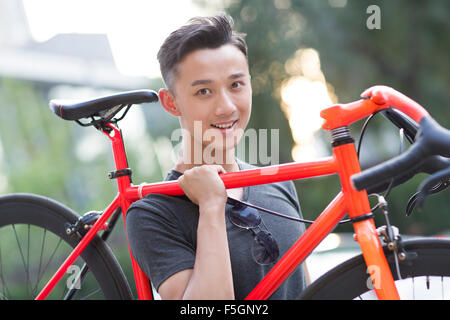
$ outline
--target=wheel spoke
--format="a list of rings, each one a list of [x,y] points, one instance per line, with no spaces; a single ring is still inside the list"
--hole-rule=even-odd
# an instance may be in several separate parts
[[[61,238],[59,238],[59,240],[48,261],[44,268],[40,274],[38,274],[37,287],[40,282],[42,277],[49,266],[59,247],[63,239]]]
[[[30,273],[29,267],[30,243],[30,226],[28,223],[27,228],[27,255],[26,270],[27,288],[27,292],[30,297],[30,295],[32,290],[31,286]]]
[[[34,299],[70,254],[78,242],[77,238],[66,235],[66,225],[75,223],[79,218],[77,214],[52,200],[35,195],[19,195],[8,195],[0,197],[0,300],[21,299]],[[83,269],[81,280],[86,274],[85,270],[91,270],[80,288],[72,291],[77,295],[68,294],[73,279],[78,280],[78,271],[69,275],[65,275],[49,295],[48,299],[58,299],[67,294],[67,298],[86,299],[108,298],[113,299],[132,298],[126,279],[103,239],[92,241],[86,248],[82,255],[74,263],[78,265],[87,265]]]
[[[38,267],[36,283],[32,291],[33,292],[33,296],[36,296],[38,292],[38,287],[40,279],[41,271],[42,269],[43,257],[45,246],[47,231],[46,229],[43,229],[41,246],[39,262],[39,266]]]
[[[6,283],[5,280],[3,269],[3,261],[2,257],[1,242],[0,243],[0,280],[3,288],[4,289],[0,291],[0,300],[8,300],[7,297],[10,296],[10,293]],[[6,297],[5,295],[6,293]]]
[[[25,261],[25,257],[23,252],[22,247],[20,243],[18,234],[16,229],[15,224],[10,225],[12,226],[16,240],[20,253],[24,269],[25,269],[26,277],[26,287],[28,297],[30,293],[29,289],[30,285],[29,280],[29,271],[27,262]]]
[[[433,300],[442,299],[442,280],[440,276],[423,276],[419,277],[416,277],[414,282],[415,286],[414,291],[414,295],[415,299],[422,300]]]
[[[62,243],[64,242],[63,238],[58,237],[57,242],[45,228],[35,228],[30,225],[25,226],[12,224],[10,231],[11,239],[15,237],[17,258],[20,263],[25,274],[22,277],[22,281],[27,281],[22,286],[28,298],[32,298],[36,296],[44,280],[51,272],[52,267],[61,255]],[[12,296],[6,280],[10,278],[9,274],[18,268],[11,269],[5,274],[4,252],[4,247],[2,247],[0,241],[0,283],[2,287],[0,290],[0,300],[7,300]],[[77,290],[75,292],[77,299],[84,300],[89,299],[101,292],[99,285],[88,292]],[[32,245],[37,241],[33,241],[32,237],[40,240],[37,244],[39,250],[32,249]],[[62,300],[70,288],[61,291],[61,298]],[[36,265],[32,273],[31,264],[33,260]]]
[[[450,297],[450,277],[438,276],[416,276],[418,277],[413,277],[395,281],[397,289],[402,300],[448,300]],[[365,300],[370,299],[377,299],[377,297],[374,290],[370,290],[353,299],[356,300],[361,299]]]
[[[98,288],[98,289],[94,291],[80,299],[81,300],[86,300],[90,297],[99,292],[100,292],[100,288]]]
[[[442,281],[443,285],[443,299],[446,300],[450,300],[450,278],[448,277],[443,277]]]

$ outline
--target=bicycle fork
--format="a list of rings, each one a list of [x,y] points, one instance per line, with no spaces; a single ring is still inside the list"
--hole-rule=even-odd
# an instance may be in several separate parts
[[[345,204],[348,213],[353,222],[355,233],[355,240],[359,243],[371,280],[368,290],[374,289],[379,299],[395,300],[399,299],[399,297],[391,271],[378,236],[366,191],[357,191],[351,186],[350,178],[353,174],[361,172],[358,158],[353,139],[351,138],[347,127],[342,127],[332,130],[333,144],[333,155],[337,161],[338,166],[337,170],[339,175],[342,186],[342,190],[344,194]]]

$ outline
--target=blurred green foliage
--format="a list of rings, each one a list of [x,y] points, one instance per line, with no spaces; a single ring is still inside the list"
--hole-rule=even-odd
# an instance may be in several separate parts
[[[117,192],[116,181],[108,179],[107,174],[115,168],[107,137],[93,127],[85,128],[79,126],[74,122],[65,121],[54,115],[48,107],[49,89],[29,82],[12,79],[0,78],[0,163],[0,194],[11,193],[32,193],[47,196],[68,206],[80,215],[91,210],[102,210],[110,203]],[[161,181],[165,175],[164,169],[168,165],[163,163],[168,153],[167,143],[162,145],[153,139],[152,133],[161,126],[159,133],[165,136],[175,127],[176,123],[167,118],[159,105],[145,105],[139,110],[129,110],[128,118],[145,117],[136,123],[125,123],[128,131],[142,122],[144,131],[147,125],[154,127],[146,132],[141,132],[139,141],[130,140],[124,131],[124,139],[130,166],[133,170],[134,181],[138,184],[144,181]],[[134,285],[128,247],[124,230],[123,222],[120,218],[109,242],[133,288]],[[2,248],[8,252],[8,244],[14,247],[15,241],[7,241],[3,238]],[[159,80],[149,86],[161,85]],[[165,154],[165,158],[161,158],[161,154]]]
[[[302,0],[227,0],[226,12],[232,16],[237,30],[246,33],[249,50],[249,58],[254,90],[254,106],[250,127],[261,128],[280,128],[280,162],[291,161],[290,151],[293,142],[287,130],[288,126],[284,115],[279,106],[280,102],[278,91],[283,81],[290,77],[285,67],[286,62],[300,48],[313,48],[319,52],[322,72],[339,102],[344,103],[357,100],[363,90],[373,85],[381,84],[393,87],[425,106],[442,125],[450,127],[449,91],[450,71],[448,64],[450,25],[450,2],[437,0],[425,1],[320,0],[316,1]],[[448,208],[450,197],[448,190],[430,197],[423,212],[415,212],[411,218],[404,218],[405,204],[425,176],[420,176],[393,191],[389,199],[392,222],[400,227],[401,232],[433,234],[450,229],[450,212]],[[312,218],[317,216],[339,188],[339,180],[335,177],[296,182],[300,199],[305,217]],[[377,120],[370,126],[362,148],[362,157],[365,150],[376,150],[379,155],[378,159],[369,158],[376,163],[393,156],[398,148],[398,141],[388,142],[380,137],[390,130],[395,134],[395,129],[388,123]],[[365,11],[371,5],[378,5],[381,13],[380,29],[369,29],[366,23],[371,14]],[[357,139],[361,123],[356,123],[351,129]],[[328,142],[328,135],[322,133],[318,136]],[[351,225],[338,229],[351,231]],[[363,168],[375,163],[362,163]]]

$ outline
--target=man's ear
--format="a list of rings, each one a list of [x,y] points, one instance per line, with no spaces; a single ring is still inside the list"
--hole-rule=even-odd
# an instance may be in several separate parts
[[[158,93],[160,100],[161,103],[164,109],[171,114],[175,116],[180,116],[181,114],[176,106],[174,97],[170,91],[166,89],[160,89]]]

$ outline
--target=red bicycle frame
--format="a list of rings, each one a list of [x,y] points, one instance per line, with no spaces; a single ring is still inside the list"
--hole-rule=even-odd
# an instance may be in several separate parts
[[[347,213],[351,218],[365,217],[371,210],[366,191],[357,191],[351,186],[350,179],[352,175],[361,171],[354,143],[350,142],[334,147],[332,156],[314,161],[302,163],[290,163],[221,174],[222,179],[227,189],[291,180],[338,174],[342,185],[342,190],[324,210],[315,221],[251,292],[246,299],[267,299],[277,289],[296,267],[300,265],[315,248]],[[387,108],[392,104],[419,123],[423,116],[428,115],[425,109],[407,97],[387,87],[373,87],[362,94],[369,97],[347,104],[338,104],[322,111],[321,115],[325,120],[322,129],[331,130],[346,126],[379,110]],[[129,176],[117,177],[118,194],[111,203],[39,294],[36,299],[45,299],[70,266],[77,258],[118,207],[122,209],[124,217],[131,203],[150,193],[158,193],[170,195],[180,195],[185,194],[176,181],[163,182],[136,186],[132,185]],[[381,299],[400,299],[372,218],[364,219],[354,223],[355,237],[359,244],[367,266],[377,274],[371,274],[377,296]],[[121,132],[114,126],[109,123],[110,133],[104,132],[112,143],[116,170],[127,169],[127,162]],[[130,252],[133,270],[139,299],[153,299],[149,280],[139,267]]]

